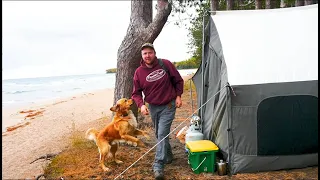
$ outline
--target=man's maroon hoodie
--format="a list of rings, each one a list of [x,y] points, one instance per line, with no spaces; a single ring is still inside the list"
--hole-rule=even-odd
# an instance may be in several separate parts
[[[176,98],[177,96],[181,96],[183,92],[183,86],[184,82],[181,76],[178,71],[172,63],[168,60],[162,59],[164,66],[168,69],[168,73],[160,66],[157,58],[154,65],[152,68],[148,68],[142,59],[139,66],[136,70],[134,76],[134,85],[132,94],[132,98],[135,102],[139,108],[144,104],[142,93],[143,92],[145,101],[150,104],[155,105],[165,105]]]

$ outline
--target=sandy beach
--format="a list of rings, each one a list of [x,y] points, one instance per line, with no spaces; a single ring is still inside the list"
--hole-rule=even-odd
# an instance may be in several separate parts
[[[104,90],[99,90],[89,93],[84,93],[65,98],[32,105],[26,107],[12,108],[3,111],[2,118],[4,123],[12,121],[16,122],[21,121],[22,123],[9,127],[7,132],[2,133],[2,179],[33,179],[44,172],[42,171],[49,161],[41,159],[31,163],[36,159],[47,154],[58,153],[67,148],[70,144],[70,139],[72,132],[79,131],[84,131],[91,127],[97,126],[103,124],[107,124],[112,115],[109,109],[113,104],[113,99],[114,89],[106,89]],[[182,76],[185,81],[193,76],[192,75]],[[102,118],[107,120],[98,120]]]
[[[12,108],[7,110],[3,110],[2,121],[7,122],[20,120],[24,122],[14,126],[11,126],[7,132],[2,133],[2,179],[33,179],[44,171],[43,169],[49,161],[43,160],[39,160],[33,163],[30,163],[41,156],[52,153],[59,153],[70,144],[69,140],[72,132],[85,130],[91,123],[96,123],[99,118],[111,116],[111,111],[108,109],[112,106],[113,100],[113,89],[97,90],[90,93],[85,93],[65,98],[34,105],[27,107]],[[100,123],[108,123],[106,122],[97,122]]]

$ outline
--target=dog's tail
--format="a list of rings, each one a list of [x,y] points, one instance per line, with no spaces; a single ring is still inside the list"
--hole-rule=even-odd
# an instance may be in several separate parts
[[[94,128],[90,128],[86,131],[85,135],[86,139],[92,140],[96,142],[97,136],[99,132],[95,129]]]

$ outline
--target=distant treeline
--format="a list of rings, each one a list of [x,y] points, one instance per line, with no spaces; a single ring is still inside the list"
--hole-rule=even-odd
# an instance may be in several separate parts
[[[198,60],[194,57],[193,57],[189,59],[184,61],[177,62],[173,62],[173,63],[177,68],[177,69],[181,70],[179,69],[195,69],[199,67],[200,65],[200,61]],[[116,73],[117,68],[110,68],[112,69],[108,69],[107,68],[106,73]]]
[[[107,68],[106,73],[116,73],[117,68],[111,68],[113,69],[108,69]]]
[[[191,57],[191,58],[184,61],[177,62],[173,62],[173,63],[177,68],[178,69],[198,69],[196,68],[200,67],[201,61],[200,59],[195,57]]]

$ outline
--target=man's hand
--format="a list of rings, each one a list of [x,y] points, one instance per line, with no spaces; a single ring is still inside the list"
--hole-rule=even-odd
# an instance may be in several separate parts
[[[182,101],[180,96],[177,96],[176,99],[176,107],[179,108],[182,106]]]
[[[141,109],[141,113],[144,115],[149,115],[149,111],[146,105],[142,105],[140,109]]]

